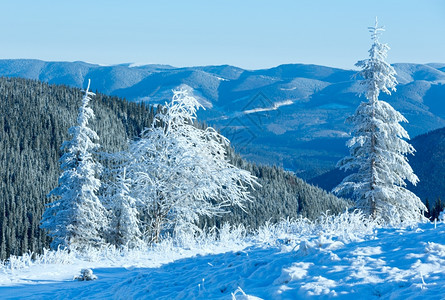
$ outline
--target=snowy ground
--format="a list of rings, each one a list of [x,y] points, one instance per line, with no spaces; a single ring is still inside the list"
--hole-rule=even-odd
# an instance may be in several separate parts
[[[167,243],[148,251],[121,253],[111,251],[91,254],[89,259],[66,253],[48,253],[38,261],[31,262],[25,258],[17,259],[2,267],[0,277],[0,299],[72,299],[227,299],[298,299],[327,298],[350,299],[445,299],[445,224],[420,224],[417,228],[394,229],[375,228],[345,225],[346,229],[339,227],[338,223],[316,229],[298,225],[266,228],[253,237],[236,232],[217,241],[185,244],[181,247]],[[85,267],[92,268],[98,279],[94,281],[77,281],[72,279]]]

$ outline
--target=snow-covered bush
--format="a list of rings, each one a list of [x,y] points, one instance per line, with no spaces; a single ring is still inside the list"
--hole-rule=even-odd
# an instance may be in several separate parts
[[[172,229],[174,234],[187,231],[191,234],[198,229],[195,225],[200,216],[213,216],[223,213],[227,206],[238,206],[243,207],[243,202],[251,200],[247,187],[256,184],[255,178],[247,171],[238,168],[229,163],[226,158],[226,147],[229,141],[214,129],[210,127],[202,129],[194,125],[197,110],[202,107],[197,100],[185,89],[175,90],[171,103],[166,104],[164,110],[158,112],[151,127],[143,131],[140,139],[130,144],[130,163],[128,167],[128,177],[132,182],[132,196],[143,204],[144,213],[149,219],[142,231],[148,236],[148,241],[159,241],[161,232]]]
[[[96,280],[98,277],[95,275],[94,275],[92,270],[87,268],[88,269],[83,269],[81,270],[81,274],[75,277],[74,279],[80,281],[87,281]]]
[[[440,213],[439,217],[439,221],[445,222],[445,210],[444,210]]]
[[[327,213],[321,216],[317,228],[321,234],[330,239],[332,238],[336,238],[344,242],[356,241],[361,239],[365,236],[374,234],[374,229],[378,226],[379,222],[369,216],[364,215],[362,211],[356,210],[352,212],[346,211],[339,215],[330,215]]]
[[[259,228],[254,236],[256,240],[262,243],[272,245],[297,243],[302,240],[312,239],[321,237],[328,240],[335,239],[347,243],[353,241],[357,241],[361,240],[367,236],[373,236],[375,228],[379,226],[377,221],[365,215],[359,210],[351,212],[346,211],[342,214],[338,215],[329,215],[328,212],[322,215],[318,220],[314,221],[304,218],[300,218],[293,220],[283,220],[276,224],[267,223]]]
[[[293,220],[284,220],[276,224],[268,223],[261,227],[256,231],[250,232],[243,226],[232,226],[228,224],[224,224],[221,229],[213,228],[192,233],[186,231],[174,236],[168,236],[162,239],[159,243],[135,247],[106,245],[99,247],[87,246],[81,251],[73,249],[44,250],[43,254],[36,254],[28,253],[20,257],[13,256],[7,261],[3,262],[0,268],[6,273],[21,269],[43,264],[57,265],[64,264],[75,264],[84,267],[96,267],[98,263],[110,266],[130,265],[151,266],[169,262],[182,256],[199,254],[220,253],[227,251],[239,251],[253,245],[268,247],[281,247],[285,252],[294,250],[310,252],[326,245],[340,242],[345,244],[354,241],[360,241],[368,237],[373,237],[378,226],[376,221],[364,216],[360,211],[354,211],[335,216],[326,214],[316,221],[311,221],[305,218],[300,218]]]
[[[42,254],[31,253],[29,252],[24,254],[20,256],[16,256],[12,255],[6,260],[2,262],[2,268],[5,270],[13,270],[26,268],[37,264],[69,264],[73,262],[76,256],[75,251],[70,251],[66,248],[62,249],[60,248],[56,250],[51,250],[44,248]]]
[[[218,236],[217,240],[223,244],[228,243],[226,244],[235,243],[245,240],[248,235],[248,232],[246,228],[241,224],[235,225],[231,225],[228,223],[224,223],[222,227],[216,231],[218,231]]]

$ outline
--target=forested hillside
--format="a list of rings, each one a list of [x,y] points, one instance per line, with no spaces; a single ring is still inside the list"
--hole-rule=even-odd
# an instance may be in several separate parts
[[[248,162],[244,160],[237,154],[231,151],[229,155],[232,162],[236,165],[251,172],[254,176],[258,177],[258,181],[262,186],[250,191],[255,200],[246,204],[247,209],[244,212],[241,208],[235,207],[231,209],[232,214],[226,214],[220,217],[204,220],[209,225],[219,225],[225,222],[237,223],[241,223],[255,229],[266,221],[275,222],[287,217],[296,217],[300,215],[311,219],[315,219],[328,210],[335,214],[344,211],[348,203],[321,189],[307,183],[293,174],[277,167],[263,166]]]
[[[74,124],[82,94],[80,90],[63,86],[50,85],[38,81],[16,78],[0,78],[0,241],[0,258],[4,259],[11,254],[20,254],[28,250],[38,252],[49,245],[49,239],[39,227],[45,203],[49,201],[46,196],[57,184],[57,179],[60,173],[59,165],[60,147],[63,141],[68,139],[67,129]],[[229,158],[237,165],[250,171],[259,178],[259,182],[262,186],[251,192],[255,200],[248,204],[246,213],[238,209],[215,220],[203,220],[203,224],[220,224],[224,221],[241,222],[254,228],[268,220],[274,221],[284,217],[294,217],[300,214],[312,218],[327,210],[334,213],[343,211],[348,203],[306,183],[292,174],[276,167],[260,166],[244,161],[230,149]],[[111,97],[98,94],[90,104],[97,116],[90,125],[100,137],[103,152],[112,152],[125,149],[128,139],[136,137],[143,128],[151,124],[154,114],[154,108],[143,105],[128,102],[115,97]]]
[[[445,199],[445,128],[441,128],[419,136],[412,139],[411,143],[416,150],[415,155],[409,158],[411,166],[421,181],[415,186],[409,185],[408,188],[410,189],[425,201],[426,201],[427,197],[432,205],[437,198]]]

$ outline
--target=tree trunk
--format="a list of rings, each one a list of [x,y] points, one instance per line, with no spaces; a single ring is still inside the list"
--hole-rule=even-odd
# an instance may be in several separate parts
[[[370,207],[370,214],[373,219],[376,219],[377,215],[376,208],[376,200],[375,200],[373,191],[374,191],[376,185],[375,170],[375,166],[376,142],[376,138],[375,134],[376,128],[374,123],[372,123],[371,130],[371,147],[370,151],[372,156],[371,161],[371,175],[370,188],[371,192]],[[372,107],[372,119],[374,119],[375,115],[375,103],[378,99],[373,99],[371,103]]]

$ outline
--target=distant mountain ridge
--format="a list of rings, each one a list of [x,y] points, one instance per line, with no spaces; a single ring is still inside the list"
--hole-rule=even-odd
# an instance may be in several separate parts
[[[303,178],[311,178],[332,168],[338,160],[348,152],[344,144],[351,128],[345,121],[363,99],[356,95],[362,90],[354,71],[315,65],[289,64],[261,70],[247,70],[227,65],[177,68],[166,65],[143,65],[125,64],[110,66],[103,66],[80,62],[49,62],[19,59],[15,60],[0,60],[0,75],[4,76],[37,79],[50,83],[61,84],[77,87],[85,87],[87,79],[91,79],[93,89],[106,94],[119,96],[131,101],[143,101],[151,103],[163,103],[171,97],[171,90],[181,85],[190,86],[207,110],[199,112],[199,118],[221,130],[232,142],[235,147],[245,158],[257,162],[279,165],[296,172]],[[393,64],[398,74],[398,91],[391,96],[382,95],[382,100],[388,101],[396,109],[403,113],[410,123],[404,125],[412,137],[445,126],[445,64],[403,64]]]

